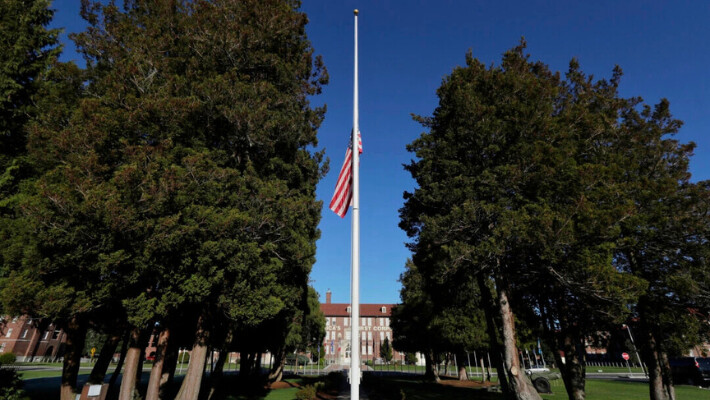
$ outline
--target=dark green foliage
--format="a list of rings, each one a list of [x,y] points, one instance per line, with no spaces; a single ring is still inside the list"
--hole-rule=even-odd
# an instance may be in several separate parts
[[[53,16],[53,11],[49,9],[50,1],[46,0],[7,0],[0,3],[0,35],[3,39],[0,45],[0,171],[4,171],[15,157],[25,152],[27,122],[37,114],[36,103],[40,98],[37,94],[42,85],[43,75],[47,74],[60,51],[58,41],[59,29],[46,29]]]
[[[641,99],[622,99],[617,92],[622,70],[615,68],[612,79],[595,81],[584,74],[574,59],[564,79],[540,62],[531,62],[523,44],[505,53],[501,65],[488,67],[468,54],[465,67],[456,68],[443,82],[438,91],[440,102],[431,118],[415,117],[429,130],[407,147],[417,158],[405,167],[419,184],[414,192],[406,194],[400,225],[412,239],[413,263],[403,275],[403,308],[393,321],[407,328],[400,320],[424,327],[456,342],[455,331],[468,332],[464,324],[456,324],[478,307],[495,311],[502,300],[485,300],[487,291],[510,293],[510,305],[525,328],[527,340],[541,334],[552,348],[564,351],[567,361],[563,374],[571,397],[584,389],[584,342],[604,331],[616,328],[633,313],[652,327],[667,348],[681,351],[675,332],[686,332],[685,348],[698,340],[699,310],[705,310],[708,286],[707,264],[708,200],[706,183],[690,184],[687,164],[693,145],[683,145],[670,138],[681,125],[670,117],[667,100],[652,108],[641,104]],[[500,315],[487,315],[491,345],[498,342]],[[424,310],[421,314],[407,313],[408,302],[416,303]],[[471,292],[477,278],[479,291],[468,301],[459,294]],[[675,314],[683,323],[670,327]]]
[[[317,398],[316,396],[317,394],[315,387],[312,385],[306,385],[297,392],[296,393],[296,399],[301,400],[313,400]]]
[[[386,339],[381,343],[380,348],[380,354],[384,361],[388,363],[392,360],[393,356],[393,350],[388,338],[384,338]]]
[[[15,369],[9,368],[0,368],[0,399],[7,400],[22,400],[26,399],[25,393],[22,389],[23,385],[23,381],[18,374]]]
[[[417,362],[417,358],[416,353],[408,352],[407,352],[405,356],[405,361],[407,365],[415,365]]]
[[[11,243],[4,251],[2,300],[12,312],[51,317],[61,324],[77,316],[101,329],[127,324],[144,329],[159,321],[169,326],[176,321],[188,327],[200,317],[211,346],[223,348],[243,347],[260,352],[286,344],[300,350],[323,338],[323,323],[316,298],[306,284],[315,255],[321,204],[315,197],[315,186],[326,170],[322,152],[316,152],[317,132],[326,108],[311,106],[310,101],[327,81],[327,73],[305,35],[306,16],[298,11],[298,1],[219,1],[173,2],[133,1],[120,8],[113,3],[82,2],[82,14],[90,27],[73,37],[86,60],[86,71],[59,64],[48,76],[47,99],[29,132],[28,160],[39,176],[24,183],[12,204],[12,224],[3,225],[2,233]],[[194,341],[190,335],[174,335],[184,347]],[[284,335],[263,335],[276,325]]]
[[[16,362],[16,357],[14,353],[10,352],[6,353],[4,353],[0,354],[0,366],[4,365],[7,366]]]

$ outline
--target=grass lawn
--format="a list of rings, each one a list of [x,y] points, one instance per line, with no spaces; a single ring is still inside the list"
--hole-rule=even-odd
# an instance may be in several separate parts
[[[490,392],[483,388],[458,387],[424,382],[414,378],[375,377],[364,382],[364,386],[375,393],[371,398],[384,399],[400,399],[403,392],[407,400],[461,400],[466,399],[489,400],[503,400],[502,393]],[[644,400],[649,398],[649,389],[647,383],[610,381],[602,380],[587,380],[587,400]],[[687,386],[677,386],[676,391],[677,398],[685,400],[706,400],[710,398],[710,390]],[[554,393],[541,396],[546,400],[563,400],[568,398],[561,380],[551,382]]]
[[[249,395],[245,394],[241,395],[230,395],[226,397],[226,400],[292,400],[296,398],[296,394],[299,389],[297,388],[289,388],[287,389],[281,389],[268,391],[265,395]]]
[[[61,376],[62,370],[26,370],[24,371],[17,371],[19,376],[24,380],[52,377],[57,377]],[[90,375],[87,373],[80,373],[79,376],[86,375]]]
[[[622,399],[625,400],[645,400],[649,398],[649,387],[648,383],[638,382],[627,382],[600,380],[587,380],[586,387],[586,399],[591,400]],[[677,399],[690,400],[706,400],[710,398],[710,390],[689,386],[681,385],[675,387],[676,395]],[[554,394],[542,395],[543,399],[566,399],[568,398],[562,383],[552,387]]]

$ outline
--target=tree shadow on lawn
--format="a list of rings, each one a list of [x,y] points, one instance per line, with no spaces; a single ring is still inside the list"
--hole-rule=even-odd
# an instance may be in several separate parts
[[[306,377],[290,378],[272,385],[267,385],[266,376],[253,378],[242,379],[236,374],[226,373],[218,386],[213,399],[218,400],[261,400],[267,397],[271,391],[293,388],[299,388],[323,380],[323,377]],[[30,400],[42,400],[59,398],[61,377],[49,377],[47,378],[37,378],[24,381],[24,389]],[[176,376],[173,382],[161,388],[161,398],[174,398],[181,386],[184,376]],[[117,400],[120,389],[121,376],[108,392],[107,400]],[[142,378],[138,385],[138,391],[144,398],[149,377],[149,371],[142,373]],[[207,398],[210,388],[209,374],[203,376],[200,398]],[[88,374],[79,376],[78,383],[80,388],[88,378]],[[335,396],[329,396],[321,398],[331,398]],[[110,374],[106,378],[107,382]]]
[[[471,381],[458,383],[460,381],[445,378],[439,383],[424,381],[421,376],[406,376],[388,377],[365,374],[363,378],[363,388],[367,391],[369,400],[398,400],[402,399],[411,400],[454,400],[463,399],[500,400],[504,399],[503,393],[495,391],[498,386],[484,385]]]

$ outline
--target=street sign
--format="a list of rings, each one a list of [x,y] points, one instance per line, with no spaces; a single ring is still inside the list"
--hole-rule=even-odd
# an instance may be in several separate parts
[[[622,358],[627,361],[628,361],[630,357],[629,358],[629,354],[624,352],[623,354],[622,352]]]

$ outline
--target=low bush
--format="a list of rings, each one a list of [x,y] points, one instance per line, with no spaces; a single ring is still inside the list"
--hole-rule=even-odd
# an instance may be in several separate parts
[[[315,400],[316,398],[316,392],[317,394],[315,387],[312,385],[307,385],[299,390],[296,394],[296,399],[299,400]]]
[[[0,355],[0,365],[13,364],[16,362],[16,357],[14,353],[3,353],[1,354]]]
[[[7,400],[18,400],[25,399],[25,394],[22,389],[23,383],[17,372],[13,369],[0,369],[0,399]]]

